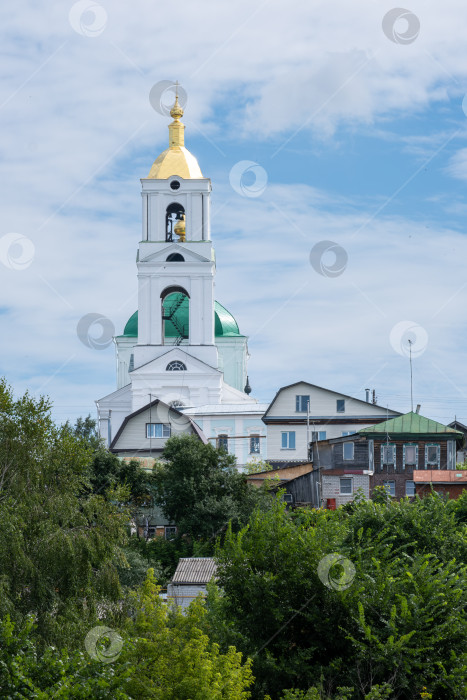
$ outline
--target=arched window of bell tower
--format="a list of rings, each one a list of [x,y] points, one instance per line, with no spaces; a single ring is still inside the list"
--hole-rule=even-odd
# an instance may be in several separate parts
[[[186,344],[189,340],[189,296],[187,292],[183,287],[173,286],[165,289],[161,294],[162,314],[162,342],[166,345],[175,345]]]
[[[171,242],[177,239],[174,233],[174,228],[178,221],[182,220],[185,214],[185,209],[180,203],[174,202],[167,207],[166,214],[166,241]]]

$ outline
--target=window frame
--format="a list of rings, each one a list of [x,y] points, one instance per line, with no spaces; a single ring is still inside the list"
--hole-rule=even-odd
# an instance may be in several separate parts
[[[353,495],[354,492],[353,487],[353,478],[351,477],[340,477],[339,480],[339,495],[345,496],[349,496]],[[343,491],[342,488],[342,483],[343,481],[351,483],[350,484],[350,491]]]
[[[226,452],[228,453],[229,451],[229,435],[226,433],[219,433],[216,437],[216,448],[218,449],[222,449]]]
[[[416,486],[415,482],[411,480],[407,480],[405,483],[405,493],[406,497],[414,497],[416,494]],[[407,492],[408,490],[407,488],[408,484],[412,484],[413,486],[413,493],[409,493]]]
[[[425,469],[433,468],[440,469],[440,443],[425,443]],[[428,461],[428,452],[429,448],[434,448],[432,447],[437,447],[437,458],[436,462]]]
[[[260,454],[261,450],[260,435],[255,433],[256,434],[250,434],[249,439],[249,454]],[[257,445],[257,449],[253,449],[253,444]]]
[[[171,434],[171,427],[170,423],[156,423],[150,422],[152,423],[146,423],[146,439],[157,439],[157,440],[170,438]],[[161,436],[149,435],[150,429],[153,425],[155,429],[157,426],[161,426]]]
[[[384,466],[394,466],[396,469],[397,452],[395,443],[381,443],[380,466],[382,471]],[[384,461],[384,450],[388,448],[392,448],[393,461]]]
[[[296,450],[296,431],[281,431],[281,449],[286,450]],[[284,436],[287,436],[285,441],[286,443],[284,446]],[[290,442],[293,442],[293,446],[290,445]],[[293,440],[290,439],[293,434]]]
[[[326,438],[327,432],[325,431],[312,431],[311,434],[311,442],[313,443],[319,441],[328,439]]]
[[[336,399],[336,413],[345,413],[345,399]],[[341,408],[338,407],[341,406]]]
[[[419,457],[418,444],[414,443],[405,443],[403,446],[403,455],[402,468],[405,469],[407,465],[407,467],[412,467],[417,470],[418,466],[418,461]],[[406,447],[415,447],[415,461],[410,463],[406,461]]]
[[[387,481],[383,481],[383,486],[386,490],[388,494],[391,498],[395,498],[396,492],[396,484],[395,480],[385,480]],[[395,486],[394,487],[394,493],[392,493],[392,487],[391,485]],[[388,492],[387,485],[389,485],[389,490]]]
[[[164,529],[164,538],[165,540],[169,540],[168,533],[169,535],[168,530],[173,531],[174,536],[178,535],[177,534],[177,527],[175,526],[165,526]]]
[[[343,450],[342,457],[344,461],[353,461],[355,458],[355,444],[352,440],[347,442],[343,442]],[[348,445],[352,447],[352,455],[351,457],[345,456],[345,449]]]
[[[310,395],[295,395],[295,412],[298,413],[307,413],[307,406],[311,404],[310,399]],[[305,399],[305,406],[303,409],[303,399]]]
[[[186,364],[179,360],[174,360],[170,362],[169,362],[166,367],[166,371],[187,371],[187,369]],[[180,365],[179,367],[175,367],[175,365]]]

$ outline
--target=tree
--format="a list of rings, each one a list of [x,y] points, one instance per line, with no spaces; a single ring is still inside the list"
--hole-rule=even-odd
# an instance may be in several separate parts
[[[23,700],[27,698],[41,700],[74,698],[84,700],[91,698],[99,700],[127,700],[128,696],[119,686],[125,685],[121,675],[117,680],[114,665],[91,662],[89,656],[80,650],[69,651],[65,650],[60,651],[54,647],[47,647],[39,650],[34,633],[34,616],[27,616],[21,624],[14,624],[8,616],[4,620],[0,620],[0,696],[12,700]]]
[[[31,612],[37,619],[37,632],[46,644],[81,638],[83,632],[93,626],[99,611],[110,611],[121,597],[116,565],[121,558],[120,546],[126,539],[127,513],[102,497],[90,493],[90,468],[92,453],[84,438],[74,436],[68,426],[55,426],[50,414],[51,403],[45,398],[35,399],[27,393],[16,401],[3,379],[0,383],[0,545],[1,596],[0,601],[0,616],[10,613],[13,622],[21,622]],[[124,491],[116,494],[114,500],[124,499]]]
[[[156,501],[161,507],[166,517],[177,524],[180,533],[196,538],[215,538],[226,526],[230,520],[233,524],[234,529],[245,523],[256,504],[267,496],[260,490],[248,485],[245,475],[238,473],[235,467],[235,458],[210,444],[204,444],[194,436],[183,435],[171,437],[167,442],[163,454],[164,463],[160,465],[156,471],[157,496]]]
[[[242,655],[231,646],[224,654],[220,653],[219,646],[210,642],[209,637],[202,631],[202,621],[206,614],[204,604],[199,600],[194,601],[185,614],[178,609],[169,610],[158,595],[158,588],[150,568],[146,581],[134,596],[134,619],[128,622],[126,631],[129,639],[119,660],[123,667],[127,663],[138,670],[124,686],[131,697],[158,700],[247,700],[250,696],[248,689],[252,683],[251,664],[249,660],[242,664]]]
[[[272,471],[274,469],[272,465],[266,461],[261,459],[256,460],[252,460],[246,463],[245,466],[244,473],[249,474],[254,474],[268,471]]]
[[[404,700],[433,695],[434,700],[464,699],[467,680],[467,569],[465,562],[466,527],[456,521],[457,506],[448,501],[430,497],[413,502],[387,503],[359,502],[353,512],[300,510],[290,513],[278,498],[270,512],[254,512],[247,527],[235,534],[230,529],[217,549],[219,594],[208,596],[207,632],[223,648],[232,643],[245,654],[254,658],[255,698],[262,698],[266,692],[277,698],[285,688],[295,688],[295,698],[316,688],[316,679],[322,679],[322,698],[335,698],[338,686],[347,687],[349,700],[388,696]],[[323,569],[327,556],[336,551],[346,566],[330,563]]]

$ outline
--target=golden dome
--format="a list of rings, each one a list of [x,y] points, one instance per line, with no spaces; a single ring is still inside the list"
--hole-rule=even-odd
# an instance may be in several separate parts
[[[184,112],[178,100],[178,93],[170,113],[174,120],[169,126],[169,148],[159,155],[153,164],[147,179],[166,179],[174,175],[177,175],[185,179],[197,179],[204,178],[196,158],[184,147],[184,132],[185,126],[180,120]]]

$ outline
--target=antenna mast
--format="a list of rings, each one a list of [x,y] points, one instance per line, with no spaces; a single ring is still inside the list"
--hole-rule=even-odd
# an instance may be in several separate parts
[[[412,349],[411,351],[413,341],[410,339],[408,339],[409,347],[409,351],[410,373],[410,382],[411,404],[411,412],[413,412],[413,380],[412,359]]]

